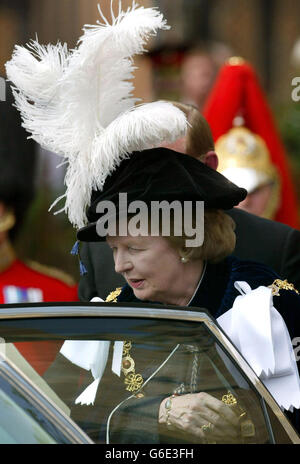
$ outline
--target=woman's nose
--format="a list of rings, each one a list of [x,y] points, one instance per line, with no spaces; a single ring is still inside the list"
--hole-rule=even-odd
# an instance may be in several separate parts
[[[127,254],[126,253],[116,252],[114,257],[115,263],[115,271],[118,273],[123,273],[131,269],[132,268],[132,264]]]

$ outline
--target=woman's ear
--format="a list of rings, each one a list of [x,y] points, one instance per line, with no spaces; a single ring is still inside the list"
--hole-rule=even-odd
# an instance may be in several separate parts
[[[208,151],[201,159],[202,162],[207,166],[215,170],[217,170],[218,166],[218,157],[215,151]]]
[[[182,263],[184,263],[184,264],[188,262],[190,258],[189,257],[189,250],[185,247],[181,247],[179,250],[179,256]]]

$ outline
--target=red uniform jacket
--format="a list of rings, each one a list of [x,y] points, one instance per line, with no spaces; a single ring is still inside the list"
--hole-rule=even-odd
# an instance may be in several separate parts
[[[0,304],[6,303],[45,302],[74,301],[78,301],[77,292],[77,286],[68,281],[67,276],[60,271],[42,266],[36,263],[26,264],[15,258],[10,265],[0,272]],[[54,360],[63,342],[51,341],[42,341],[40,342],[23,342],[15,343],[16,347],[24,357],[41,376]]]

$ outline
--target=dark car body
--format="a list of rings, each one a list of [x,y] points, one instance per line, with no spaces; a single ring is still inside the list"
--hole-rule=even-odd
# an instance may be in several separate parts
[[[180,436],[171,429],[162,431],[158,423],[158,408],[162,399],[172,394],[175,387],[180,394],[204,391],[221,400],[225,394],[235,394],[247,412],[249,422],[255,425],[255,434],[245,434],[245,443],[300,443],[299,436],[288,419],[264,385],[210,314],[202,308],[179,308],[159,305],[100,303],[39,303],[31,304],[0,305],[0,357],[0,408],[3,412],[0,416],[0,443],[7,443],[180,443],[202,443],[203,441]],[[64,358],[59,351],[64,342],[69,340],[82,342],[91,341],[108,341],[111,353],[116,341],[130,341],[136,374],[141,372],[144,380],[143,386],[134,383],[131,391],[121,377],[110,370],[113,357],[109,354],[104,374],[99,384],[95,404],[85,405],[76,404],[76,399],[94,379],[90,372]],[[192,387],[191,378],[196,366],[198,375],[196,388]],[[48,347],[56,347],[55,356]],[[6,413],[3,405],[10,403]],[[15,434],[16,424],[20,426]]]

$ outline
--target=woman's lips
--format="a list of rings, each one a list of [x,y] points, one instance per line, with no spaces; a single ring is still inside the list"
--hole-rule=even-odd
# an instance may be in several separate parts
[[[144,281],[144,279],[128,279],[129,283],[132,287],[136,289],[141,287],[143,285]]]

